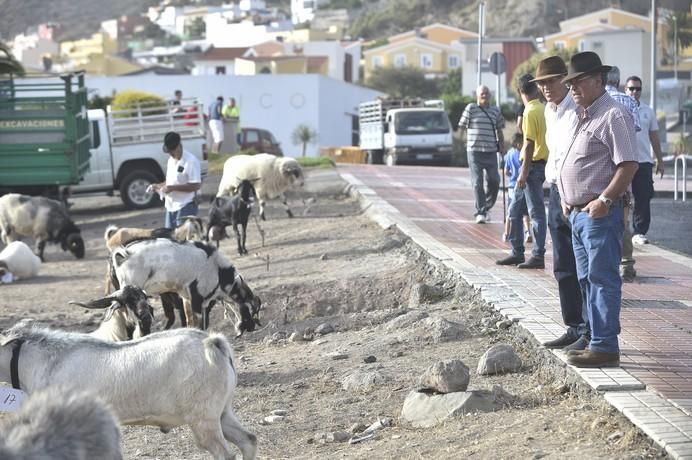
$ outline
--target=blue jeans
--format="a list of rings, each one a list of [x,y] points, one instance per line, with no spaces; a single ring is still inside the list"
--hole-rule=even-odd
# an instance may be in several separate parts
[[[635,174],[631,185],[634,198],[634,206],[632,210],[631,218],[633,226],[633,233],[644,235],[648,232],[651,219],[650,202],[654,194],[653,179],[652,174],[653,164],[646,162],[644,163],[639,163],[639,168]]]
[[[477,152],[469,151],[467,155],[471,174],[472,185],[474,192],[476,213],[474,215],[486,214],[494,205],[498,196],[500,181],[500,176],[498,171],[497,154],[488,152]],[[487,192],[484,187],[484,170],[487,175]]]
[[[182,223],[182,218],[186,216],[196,216],[198,211],[198,206],[194,200],[184,205],[179,211],[166,211],[165,216],[165,227],[170,229],[175,228]]]
[[[612,205],[607,216],[593,220],[588,213],[573,211],[570,216],[572,227],[572,237],[578,277],[581,287],[582,295],[586,300],[589,321],[592,333],[589,347],[592,351],[614,353],[619,352],[618,339],[620,328],[621,287],[622,283],[619,273],[619,263],[621,258],[624,223],[623,207],[621,203]]]
[[[551,184],[548,214],[548,227],[550,231],[553,247],[553,273],[557,282],[562,316],[569,335],[575,338],[585,335],[591,336],[586,305],[584,304],[578,277],[572,241],[572,229],[570,221],[564,214],[561,208],[561,199],[557,185]]]
[[[509,211],[510,227],[510,235],[509,240],[512,246],[512,256],[524,256],[524,239],[522,219],[524,214],[522,201],[524,200],[530,216],[534,242],[532,256],[543,260],[545,251],[545,241],[547,228],[543,190],[543,183],[545,179],[545,163],[533,163],[529,172],[525,188],[515,187],[515,197]]]

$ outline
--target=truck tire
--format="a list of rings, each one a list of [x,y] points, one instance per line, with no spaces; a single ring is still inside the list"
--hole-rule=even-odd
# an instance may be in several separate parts
[[[147,191],[148,186],[157,182],[156,176],[148,171],[141,170],[128,173],[121,183],[120,188],[120,196],[125,206],[131,209],[143,209],[151,207],[160,206],[161,201],[156,193]]]
[[[369,150],[367,153],[367,160],[368,164],[383,164],[383,154],[382,150]]]
[[[397,163],[397,157],[396,153],[392,152],[387,152],[384,157],[384,161],[387,166],[395,166]]]

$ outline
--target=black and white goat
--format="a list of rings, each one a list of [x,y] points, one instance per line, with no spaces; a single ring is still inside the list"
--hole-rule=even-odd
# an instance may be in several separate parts
[[[30,394],[23,403],[20,410],[9,417],[0,428],[0,458],[4,460],[91,460],[95,459],[110,460],[122,460],[120,430],[117,420],[109,408],[94,395],[81,391],[58,391],[54,388]]]
[[[86,303],[72,301],[68,303],[91,309],[105,309],[104,317],[98,328],[89,334],[94,337],[113,342],[135,339],[150,334],[153,321],[153,308],[149,303],[146,293],[141,289],[134,286],[127,285],[105,297],[92,300]]]
[[[226,227],[231,225],[236,236],[239,255],[247,254],[246,243],[248,221],[254,204],[258,199],[253,183],[256,180],[244,179],[239,181],[236,192],[232,197],[218,196],[214,198],[208,216],[208,225],[207,238],[211,241],[216,241],[217,247],[219,246],[219,241],[228,237],[226,231]],[[258,226],[260,233],[263,234],[263,230]]]
[[[209,312],[217,300],[229,300],[238,306],[239,311],[234,310],[237,319],[236,329],[239,336],[245,331],[252,331],[259,322],[259,311],[261,307],[261,300],[255,295],[237,270],[215,247],[198,242],[179,242],[161,238],[157,239],[136,241],[114,251],[111,257],[111,278],[114,286],[132,285],[140,287],[150,294],[176,292],[184,301],[187,325],[196,326],[195,314],[202,314],[202,327],[206,329],[209,321]]]
[[[227,441],[238,446],[245,460],[255,459],[257,443],[256,437],[241,426],[233,411],[233,401],[237,380],[232,350],[225,336],[187,328],[158,332],[133,341],[121,342],[106,342],[85,334],[60,331],[37,327],[24,319],[0,336],[0,381],[12,381],[15,386],[29,394],[57,385],[68,392],[85,391],[98,395],[110,406],[122,424],[159,426],[164,433],[177,426],[189,425],[199,446],[210,452],[216,460],[232,459],[232,451]]]

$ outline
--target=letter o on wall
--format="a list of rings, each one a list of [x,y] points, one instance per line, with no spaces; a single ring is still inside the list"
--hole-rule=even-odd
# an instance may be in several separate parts
[[[303,94],[301,93],[295,93],[290,97],[290,102],[291,106],[297,109],[303,107],[305,103],[305,98]]]
[[[263,93],[260,97],[260,106],[266,109],[271,108],[273,104],[272,97],[272,95],[268,93]]]

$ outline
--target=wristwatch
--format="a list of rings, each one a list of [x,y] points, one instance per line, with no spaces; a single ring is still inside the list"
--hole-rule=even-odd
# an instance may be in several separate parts
[[[609,198],[603,195],[601,195],[598,197],[598,201],[599,200],[605,204],[608,208],[610,208],[612,204],[612,200]]]

